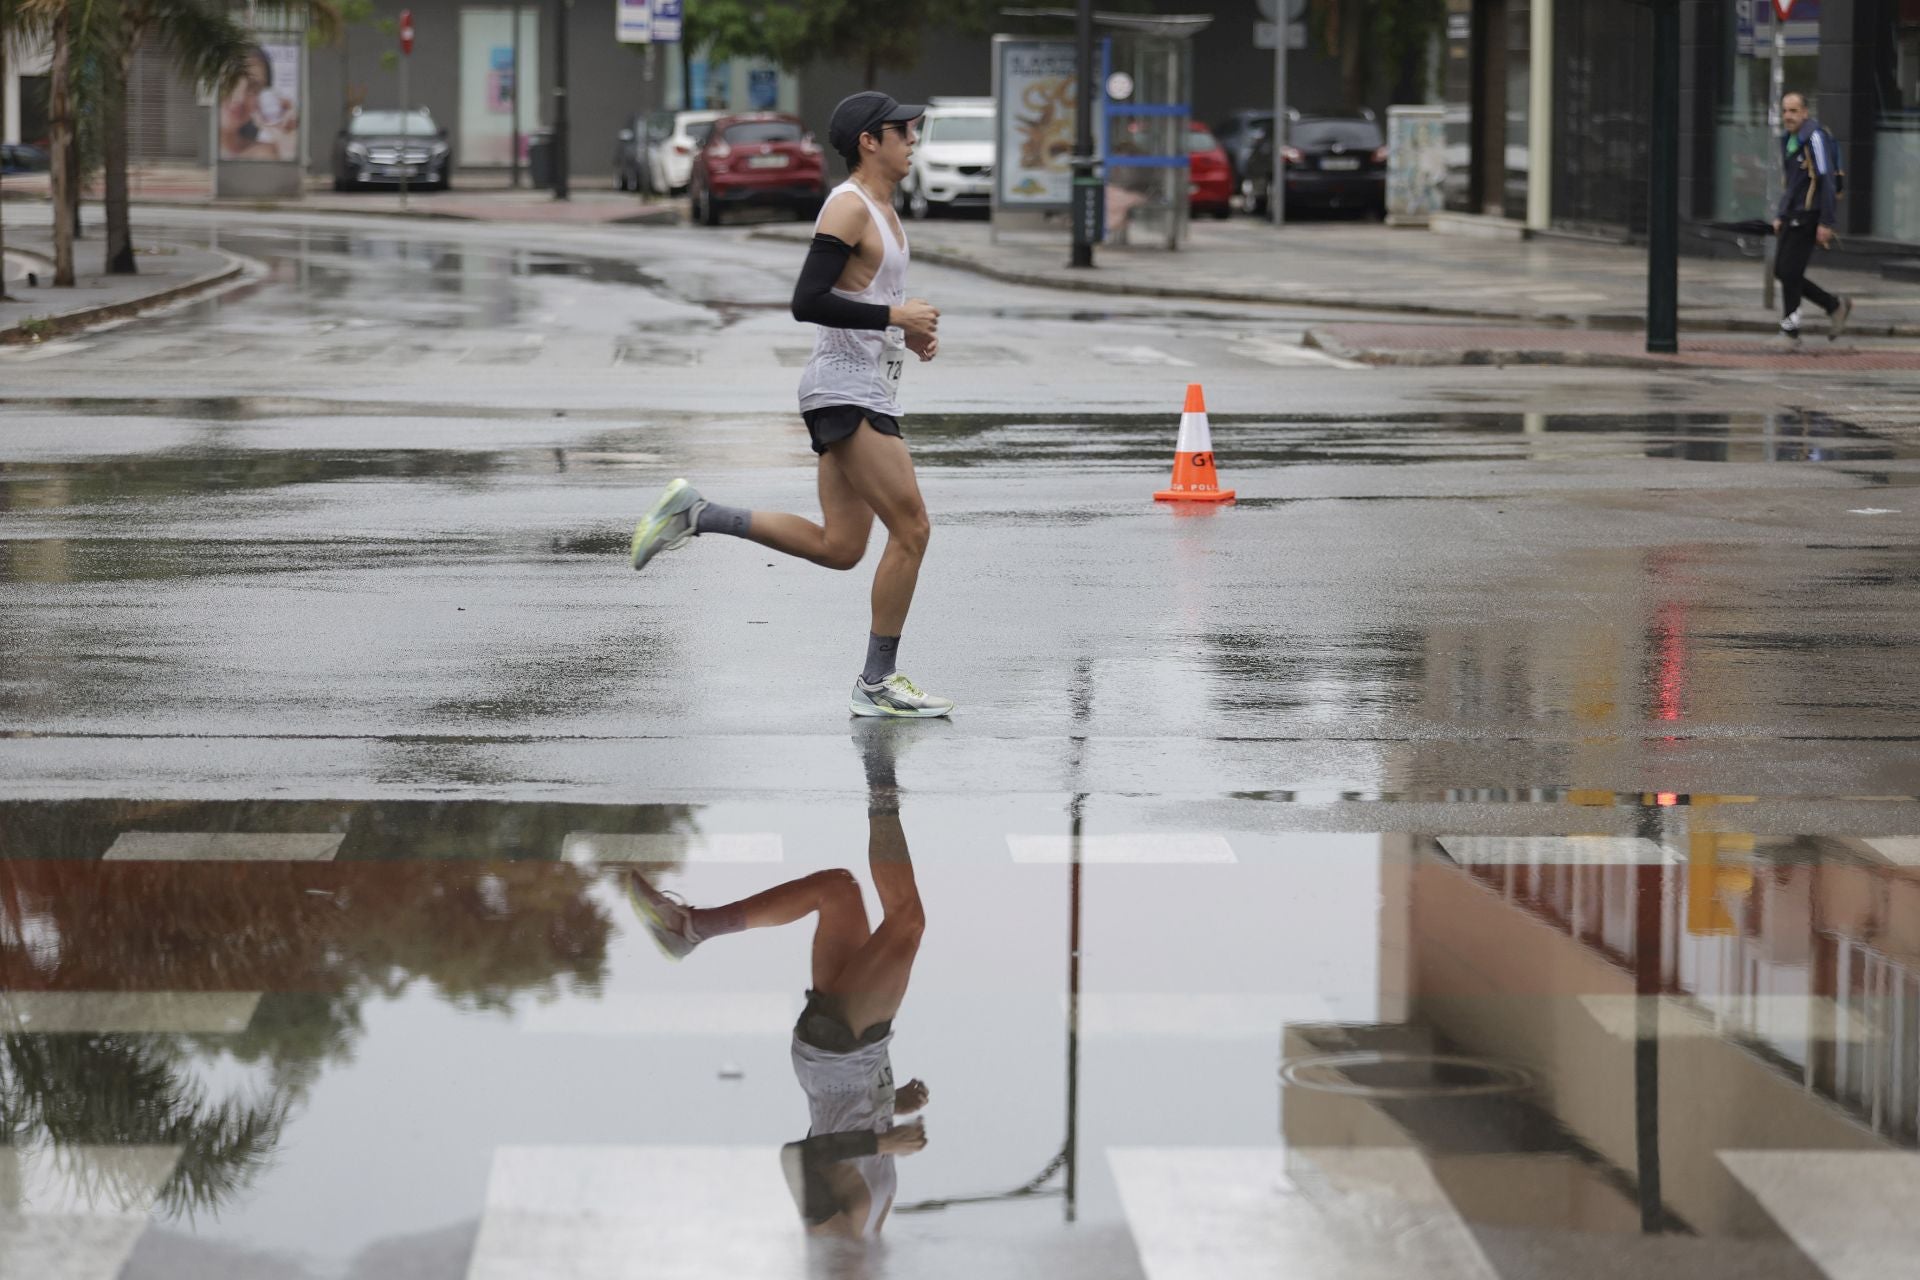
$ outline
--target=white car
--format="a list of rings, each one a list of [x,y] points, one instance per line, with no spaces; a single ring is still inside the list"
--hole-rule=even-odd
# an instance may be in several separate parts
[[[994,104],[991,99],[948,99],[934,98],[920,127],[920,139],[914,151],[911,170],[898,188],[900,206],[915,218],[925,218],[937,210],[952,210],[965,207],[984,208],[990,205],[996,152]]]
[[[689,186],[694,155],[703,146],[713,122],[729,112],[719,110],[657,112],[649,122],[646,154],[650,187],[655,193],[678,194]]]

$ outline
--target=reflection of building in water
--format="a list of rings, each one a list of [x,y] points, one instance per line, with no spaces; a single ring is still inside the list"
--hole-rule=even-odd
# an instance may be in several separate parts
[[[1403,1146],[1421,1149],[1456,1207],[1471,1219],[1631,1230],[1637,1188],[1655,1181],[1654,1220],[1709,1235],[1776,1236],[1778,1227],[1720,1157],[1731,1150],[1871,1151],[1920,1145],[1920,874],[1879,857],[1871,843],[1754,837],[1715,829],[1736,824],[1736,809],[1703,796],[1657,814],[1643,837],[1463,841],[1457,838],[1388,837],[1383,844],[1382,1006],[1400,1025],[1289,1028],[1289,1058],[1357,1048],[1453,1053],[1519,1068],[1534,1081],[1524,1093],[1439,1098],[1397,1085],[1472,1081],[1474,1073],[1408,1066],[1378,1073],[1389,1089],[1369,1099],[1290,1086],[1283,1097],[1283,1130],[1294,1147]]]

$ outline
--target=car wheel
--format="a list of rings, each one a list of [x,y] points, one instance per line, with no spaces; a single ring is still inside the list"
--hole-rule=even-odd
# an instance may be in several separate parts
[[[343,193],[350,190],[350,183],[343,177],[335,175],[332,181],[333,190],[339,193]]]
[[[708,227],[717,227],[721,225],[720,210],[706,187],[694,189],[693,202],[695,215],[699,222]]]
[[[1224,220],[1230,217],[1231,213],[1231,208],[1229,204],[1224,203],[1211,208],[1211,216],[1217,220]]]
[[[916,183],[907,195],[908,212],[916,221],[924,221],[932,215],[933,208],[923,189]]]

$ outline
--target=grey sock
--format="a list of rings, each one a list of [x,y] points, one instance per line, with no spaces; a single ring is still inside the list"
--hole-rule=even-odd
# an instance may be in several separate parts
[[[748,509],[730,507],[707,501],[698,513],[694,531],[698,535],[718,533],[742,537],[746,537],[750,526],[752,511]]]
[[[878,683],[896,671],[896,657],[900,636],[882,636],[870,633],[865,663],[861,678],[868,684]]]

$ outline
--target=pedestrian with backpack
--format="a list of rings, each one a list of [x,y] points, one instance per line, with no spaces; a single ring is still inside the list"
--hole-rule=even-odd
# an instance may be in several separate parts
[[[1841,188],[1839,149],[1830,132],[1809,115],[1804,95],[1791,91],[1781,98],[1781,114],[1785,132],[1781,142],[1785,188],[1772,225],[1778,239],[1774,274],[1781,284],[1783,315],[1779,330],[1784,337],[1796,343],[1801,339],[1799,309],[1803,297],[1825,310],[1830,318],[1829,341],[1838,338],[1845,329],[1852,309],[1851,298],[1831,294],[1806,278],[1805,273],[1814,248],[1829,249],[1835,240],[1837,203]]]

